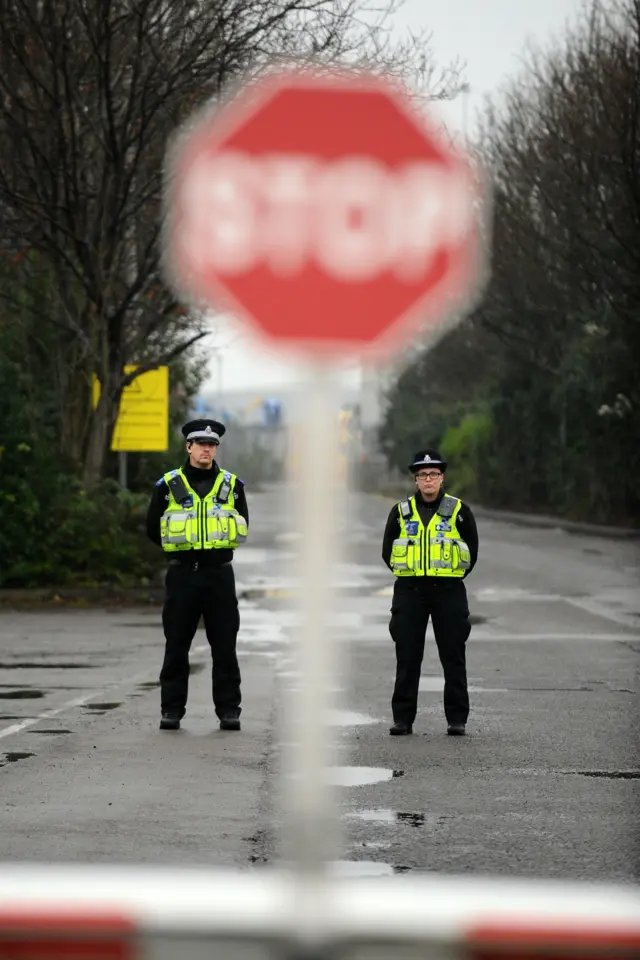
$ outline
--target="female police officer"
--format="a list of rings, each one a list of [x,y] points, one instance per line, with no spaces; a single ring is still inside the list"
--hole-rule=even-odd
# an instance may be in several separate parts
[[[213,420],[203,419],[189,422],[182,427],[188,458],[183,466],[164,475],[156,484],[147,513],[147,531],[150,538],[162,547],[169,561],[163,615],[163,624],[166,642],[164,661],[160,675],[161,695],[161,729],[177,730],[186,708],[189,674],[189,651],[201,614],[212,653],[212,687],[214,706],[223,730],[240,730],[240,672],[236,652],[239,618],[232,561],[234,549],[247,538],[248,511],[243,482],[214,463],[217,450],[225,425]]]
[[[447,465],[436,450],[426,449],[418,452],[409,468],[413,474],[417,488],[414,495],[394,506],[389,515],[383,539],[382,557],[396,577],[391,613],[390,632],[395,644],[397,666],[395,687],[392,699],[393,725],[390,730],[391,735],[411,735],[417,708],[420,675],[428,622],[431,615],[438,652],[444,673],[444,709],[450,735],[464,735],[469,709],[466,670],[465,645],[470,632],[469,613],[465,586],[462,581],[473,570],[478,554],[478,538],[475,520],[468,506],[443,491],[444,475]]]

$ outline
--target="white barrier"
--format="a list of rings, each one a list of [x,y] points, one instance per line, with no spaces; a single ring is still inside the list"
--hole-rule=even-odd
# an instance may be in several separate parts
[[[294,911],[296,874],[266,869],[246,873],[189,869],[104,866],[98,867],[4,865],[0,871],[0,959],[83,960],[90,957],[117,960],[271,960],[297,957],[298,927]],[[475,960],[572,957],[576,960],[629,960],[640,956],[640,891],[634,887],[428,875],[419,877],[332,879],[322,891],[327,905],[321,940],[313,957],[346,960],[406,960],[456,958]]]

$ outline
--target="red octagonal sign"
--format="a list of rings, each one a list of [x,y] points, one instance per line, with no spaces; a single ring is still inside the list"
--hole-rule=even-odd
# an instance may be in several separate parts
[[[390,334],[399,345],[406,336],[406,320],[439,323],[452,302],[469,293],[477,278],[479,258],[478,204],[470,165],[416,115],[408,99],[383,80],[343,74],[326,77],[304,72],[273,75],[245,89],[233,102],[196,123],[178,142],[168,183],[167,260],[176,289],[197,301],[227,307],[248,320],[271,339],[321,349],[345,351],[380,344]]]

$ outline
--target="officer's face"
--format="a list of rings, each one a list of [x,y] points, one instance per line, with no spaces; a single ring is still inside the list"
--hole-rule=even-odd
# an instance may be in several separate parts
[[[438,494],[444,478],[442,473],[438,470],[432,468],[430,469],[422,469],[415,474],[416,484],[422,495],[427,500],[432,499]]]
[[[194,441],[187,444],[187,450],[191,465],[202,469],[211,467],[216,456],[217,449],[217,445],[213,443]]]

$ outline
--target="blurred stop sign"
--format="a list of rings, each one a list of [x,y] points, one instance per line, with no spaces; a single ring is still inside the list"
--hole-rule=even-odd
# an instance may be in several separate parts
[[[228,308],[246,318],[270,339],[341,351],[380,343],[386,337],[404,339],[399,325],[411,317],[438,323],[450,302],[471,291],[477,276],[479,241],[476,192],[469,164],[414,111],[408,99],[383,80],[342,74],[325,78],[305,72],[274,75],[248,88],[215,115],[203,118],[178,142],[168,187],[167,256],[176,287],[191,298]]]

